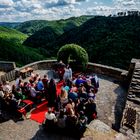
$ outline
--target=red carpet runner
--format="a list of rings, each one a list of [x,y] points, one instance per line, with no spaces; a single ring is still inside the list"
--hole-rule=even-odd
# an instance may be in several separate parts
[[[44,120],[45,114],[47,111],[48,110],[47,105],[47,101],[43,101],[41,104],[36,107],[36,109],[31,112],[31,117],[29,118],[39,123],[42,123]],[[61,92],[61,87],[63,84],[63,82],[61,82],[57,84],[57,94],[58,96]]]

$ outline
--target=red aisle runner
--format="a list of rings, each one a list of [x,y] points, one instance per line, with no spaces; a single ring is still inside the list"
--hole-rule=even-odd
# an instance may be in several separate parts
[[[44,120],[45,114],[47,111],[48,110],[47,105],[47,101],[43,101],[40,105],[38,105],[36,109],[31,112],[31,117],[29,118],[39,123],[42,123]],[[61,88],[63,84],[63,82],[61,82],[57,84],[57,94],[59,95],[61,92]]]

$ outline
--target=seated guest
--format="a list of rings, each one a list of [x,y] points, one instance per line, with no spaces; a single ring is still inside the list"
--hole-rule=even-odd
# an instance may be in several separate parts
[[[78,98],[78,94],[75,92],[69,92],[68,94],[68,98],[74,100],[72,101],[76,101]]]
[[[2,86],[0,86],[0,98],[3,98],[4,96],[4,94]]]
[[[49,78],[48,80],[48,75],[44,75],[44,78],[42,80],[44,86],[44,90],[47,90],[48,86],[48,84]]]
[[[86,89],[83,84],[80,84],[80,87],[78,89],[78,95],[80,99],[82,98],[83,99],[87,99],[87,94]]]
[[[93,75],[93,77],[91,79],[91,83],[93,84],[95,92],[97,93],[98,92],[99,84],[99,80],[97,76],[98,75]]]
[[[85,105],[86,108],[85,113],[88,118],[88,123],[90,123],[90,120],[91,122],[94,118],[95,120],[96,115],[97,117],[96,105],[93,98],[89,98],[87,103]]]
[[[41,76],[37,73],[34,77],[34,81],[33,79],[34,84],[38,84],[37,83],[40,77]]]
[[[82,78],[83,77],[79,75],[76,81],[75,82],[76,86],[79,87],[81,85],[79,84],[83,84],[87,81],[82,79]]]
[[[91,83],[91,80],[89,79],[88,78],[84,84],[85,88],[86,88],[86,92],[89,93],[91,88],[95,88],[94,87]]]
[[[95,92],[93,88],[91,88],[89,93],[88,94],[88,98],[92,98],[95,99],[95,95],[96,97]]]
[[[44,86],[42,81],[41,78],[39,78],[37,84],[37,90],[42,91],[44,90]]]
[[[88,118],[86,117],[84,111],[80,111],[78,119],[78,125],[77,123],[78,131],[80,134],[81,136],[83,134],[86,128]]]
[[[23,85],[22,91],[23,95],[26,95],[24,96],[29,97],[30,91],[30,86],[28,85],[31,85],[27,82],[24,82],[24,87]]]
[[[66,130],[67,128],[68,132],[71,132],[71,137],[73,135],[74,137],[77,133],[76,129],[77,131],[77,124],[78,120],[77,116],[70,111],[68,115],[67,114],[66,123]]]
[[[63,109],[60,109],[60,113],[58,117],[57,118],[57,126],[60,128],[65,128],[66,126],[66,121],[67,115],[66,117],[65,113]]]
[[[78,92],[78,89],[75,84],[72,84],[72,88],[71,86],[70,92]]]
[[[69,85],[68,87],[64,81],[62,88],[68,92],[66,93],[68,93],[70,89]]]
[[[0,113],[2,109],[5,108],[4,103],[4,97],[5,95],[3,91],[2,84],[0,84],[1,85],[0,88]]]
[[[21,76],[18,76],[16,79],[15,83],[16,89],[19,88],[19,87],[20,83],[19,85],[21,78]]]
[[[22,100],[26,98],[25,95],[22,94],[22,92],[21,88],[19,88],[16,90],[15,97],[17,100],[21,99]]]
[[[30,89],[30,93],[31,101],[32,99],[35,103],[39,103],[37,102],[41,100],[38,100],[38,98],[40,95],[40,91],[38,91],[35,89],[35,85],[33,84],[32,83]]]
[[[9,85],[9,81],[5,81],[4,83],[3,81],[3,91],[6,92],[11,93],[12,91],[12,87]]]

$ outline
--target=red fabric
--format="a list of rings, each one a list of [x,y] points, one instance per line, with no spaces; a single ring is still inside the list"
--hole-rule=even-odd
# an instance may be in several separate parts
[[[33,102],[30,100],[22,100],[22,102],[26,103],[26,105],[17,111],[23,114],[25,116],[27,112],[26,112],[25,108],[26,106],[30,106],[30,108],[32,108]]]
[[[47,105],[47,101],[42,102],[40,105],[38,105],[36,109],[31,112],[31,116],[30,119],[34,120],[40,123],[42,123],[44,120],[45,114],[47,111],[48,110]],[[58,83],[56,89],[57,87],[57,94],[58,96],[61,92],[61,88],[63,85],[63,81],[62,81]]]
[[[47,101],[44,101],[44,102],[37,106],[37,108],[31,112],[31,116],[30,119],[34,120],[40,123],[42,123],[44,120],[45,113],[46,113],[48,108],[47,107]]]
[[[62,81],[58,83],[56,87],[57,91],[57,95],[59,95],[61,92],[61,88],[63,85],[63,81]]]

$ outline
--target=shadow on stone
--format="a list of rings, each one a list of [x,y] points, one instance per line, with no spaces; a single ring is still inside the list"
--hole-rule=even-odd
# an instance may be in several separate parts
[[[112,124],[112,128],[117,131],[119,131],[120,127],[120,125],[123,115],[123,110],[124,110],[127,98],[127,91],[125,91],[125,92],[120,89],[122,89],[121,86],[117,88],[113,91],[117,94],[117,98],[116,101],[114,114],[115,116],[115,122],[116,123]]]
[[[74,136],[73,136],[71,131],[68,133],[64,132],[66,131],[60,132],[59,130],[55,130],[55,129],[52,131],[47,131],[46,128],[45,130],[41,124],[39,127],[39,129],[36,133],[30,140],[78,140],[81,138],[78,138]]]

